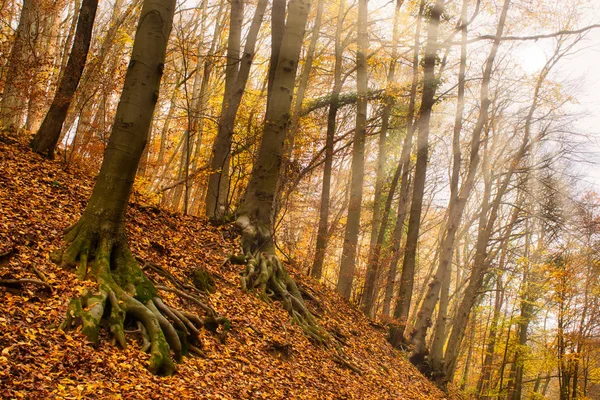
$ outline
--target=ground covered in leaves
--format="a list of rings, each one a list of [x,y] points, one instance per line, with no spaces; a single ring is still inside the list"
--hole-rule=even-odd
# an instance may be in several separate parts
[[[91,192],[94,178],[73,168],[66,172],[59,161],[47,161],[29,151],[25,145],[10,137],[0,135],[0,283],[0,342],[0,398],[81,398],[110,399],[114,398],[239,399],[440,399],[445,397],[413,368],[400,353],[389,346],[382,330],[375,327],[358,311],[322,285],[291,271],[303,288],[316,299],[307,301],[321,324],[337,337],[347,356],[362,370],[360,374],[335,361],[335,351],[312,344],[278,304],[263,301],[258,296],[240,291],[239,273],[243,266],[225,262],[227,255],[236,252],[236,237],[231,227],[213,227],[203,219],[175,215],[150,205],[138,194],[133,196],[128,215],[128,228],[132,250],[154,282],[171,287],[171,282],[156,271],[162,268],[189,285],[194,271],[199,268],[207,270],[214,279],[214,292],[205,294],[205,301],[231,321],[231,330],[224,344],[217,335],[204,330],[200,332],[204,357],[186,357],[174,377],[153,376],[146,368],[148,355],[140,351],[141,335],[132,328],[128,336],[128,347],[124,350],[117,349],[104,332],[97,348],[87,344],[83,335],[77,331],[63,332],[57,328],[64,318],[69,300],[95,284],[77,280],[74,271],[65,270],[50,261],[50,254],[61,246],[62,231],[79,217]],[[168,292],[160,292],[166,303],[201,314],[196,305]],[[23,278],[47,282],[48,286],[32,283],[9,283]]]

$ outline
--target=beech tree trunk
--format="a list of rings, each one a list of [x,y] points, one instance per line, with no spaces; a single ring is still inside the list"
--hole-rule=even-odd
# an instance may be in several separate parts
[[[290,114],[298,63],[310,7],[310,0],[290,0],[288,7],[288,16],[282,41],[277,68],[274,75],[270,103],[266,113],[262,137],[258,153],[244,197],[238,210],[236,224],[242,235],[242,247],[246,260],[246,267],[242,273],[241,282],[243,290],[255,289],[260,292],[280,300],[292,318],[313,341],[322,342],[328,340],[328,333],[319,327],[314,317],[308,309],[297,286],[276,256],[274,240],[275,202],[281,170],[284,146],[290,123]]]
[[[264,17],[264,13],[268,0],[259,0],[247,37],[243,55],[240,59],[240,41],[243,18],[243,0],[232,1],[231,23],[228,50],[225,90],[218,131],[213,150],[211,165],[212,172],[209,179],[206,201],[206,215],[210,218],[221,218],[228,213],[227,195],[229,191],[229,169],[231,145],[236,117],[248,78],[254,56],[257,36]]]
[[[91,39],[94,22],[98,4],[98,0],[83,0],[78,19],[77,27],[71,52],[64,73],[60,82],[52,104],[31,144],[32,149],[38,153],[45,154],[52,159],[60,136],[63,124],[66,118],[68,110],[78,85],[84,69]]]
[[[379,292],[378,281],[381,265],[381,254],[393,199],[402,168],[402,163],[399,163],[391,184],[382,214],[381,206],[383,187],[385,179],[386,155],[386,143],[392,109],[392,101],[388,99],[382,112],[382,123],[379,138],[378,166],[376,174],[376,184],[374,197],[373,216],[371,225],[370,250],[363,299],[363,308],[368,317],[374,318],[375,306]],[[395,69],[398,56],[397,47],[399,32],[398,21],[403,0],[397,0],[395,9],[392,39],[392,57],[387,78],[387,90],[391,92],[395,79]]]
[[[132,53],[109,142],[98,178],[87,206],[80,220],[69,229],[65,239],[68,245],[60,258],[65,265],[78,265],[78,275],[82,280],[88,273],[88,260],[91,274],[99,284],[97,293],[86,292],[80,299],[72,299],[63,328],[68,328],[79,318],[83,325],[82,331],[93,342],[97,342],[101,322],[105,317],[109,324],[111,332],[121,346],[126,346],[123,324],[126,314],[138,320],[143,328],[150,352],[149,368],[154,373],[169,375],[176,370],[170,354],[172,349],[176,359],[180,359],[183,351],[182,339],[192,343],[197,339],[198,327],[193,323],[199,320],[188,313],[189,318],[182,313],[165,305],[158,296],[156,287],[146,277],[130,251],[125,232],[125,215],[136,172],[146,141],[158,94],[168,40],[176,4],[176,0],[144,0]],[[169,316],[184,334],[181,339],[165,316]],[[106,303],[110,304],[110,316],[104,317]]]
[[[32,56],[30,47],[27,44],[29,40],[31,26],[34,18],[33,9],[35,2],[32,0],[23,0],[20,17],[9,59],[6,69],[5,84],[0,103],[0,125],[5,128],[13,129],[17,129],[21,127],[22,119],[26,100],[23,94],[27,91],[22,87],[24,83],[23,73],[29,71],[29,64]]]
[[[342,85],[342,57],[343,53],[342,40],[342,34],[345,11],[345,0],[340,0],[336,29],[335,48],[334,82],[331,97],[331,101],[328,112],[324,167],[320,209],[314,261],[311,272],[312,278],[319,279],[322,277],[323,265],[328,239],[330,204],[330,197],[334,144],[339,97]]]
[[[368,49],[368,34],[367,30],[368,18],[368,0],[359,0],[358,4],[357,51],[356,55],[357,67],[357,101],[356,124],[353,146],[353,151],[351,171],[352,175],[346,227],[337,287],[338,292],[348,301],[352,292],[358,243],[358,238],[360,231],[360,220],[362,205],[364,173],[364,161],[367,115],[367,91],[368,87],[367,64],[366,60]]]

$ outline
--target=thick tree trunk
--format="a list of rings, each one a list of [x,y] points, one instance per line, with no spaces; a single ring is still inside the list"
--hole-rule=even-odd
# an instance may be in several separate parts
[[[83,72],[85,65],[91,39],[93,26],[98,4],[98,0],[83,0],[79,15],[75,37],[67,65],[51,106],[31,144],[33,150],[52,158],[59,139],[64,121]]]
[[[290,114],[297,68],[311,1],[305,0],[291,0],[288,9],[288,16],[282,41],[278,64],[273,81],[271,97],[271,102],[267,110],[262,138],[257,157],[245,195],[239,208],[236,223],[242,234],[242,247],[248,264],[242,273],[241,281],[243,290],[255,289],[282,301],[283,305],[294,321],[300,325],[308,336],[319,343],[327,339],[328,334],[319,326],[306,306],[296,285],[277,258],[273,239],[275,200],[282,163],[284,145],[290,122]]]
[[[323,266],[327,244],[329,236],[328,232],[329,224],[331,178],[333,161],[334,141],[335,137],[339,95],[342,87],[342,59],[343,51],[341,38],[345,12],[345,0],[340,0],[338,11],[338,18],[336,27],[335,48],[334,82],[331,97],[331,101],[328,112],[324,167],[322,188],[318,227],[315,254],[313,265],[311,271],[312,278],[319,279],[322,277]]]
[[[273,83],[279,60],[279,56],[281,51],[282,39],[285,31],[286,11],[286,0],[273,0],[271,8],[271,56],[269,61],[269,65],[267,85],[267,107],[268,109],[271,99],[271,94],[273,90]]]
[[[364,161],[367,115],[367,98],[368,80],[366,59],[368,50],[368,34],[367,30],[368,18],[368,0],[359,0],[358,6],[357,49],[356,57],[357,67],[357,101],[356,126],[353,144],[353,151],[351,171],[352,177],[346,227],[337,287],[338,292],[348,301],[352,292],[356,258],[358,247],[358,238],[360,231],[360,220],[362,205],[364,173]]]
[[[111,332],[121,346],[126,346],[123,325],[126,314],[141,322],[141,329],[149,343],[150,356],[149,367],[153,373],[170,374],[176,370],[170,355],[171,349],[179,361],[184,348],[181,341],[188,341],[193,345],[197,338],[198,328],[202,321],[196,316],[173,309],[163,303],[157,293],[157,289],[144,274],[131,253],[127,242],[125,228],[125,213],[139,161],[146,143],[149,128],[156,103],[175,6],[175,0],[145,0],[142,10],[131,57],[112,132],[99,175],[88,204],[80,220],[69,229],[65,239],[69,246],[62,254],[62,262],[68,265],[79,264],[78,273],[80,278],[85,278],[90,261],[90,275],[100,284],[96,294],[86,293],[81,298],[72,300],[63,328],[68,328],[77,320],[82,320],[83,331],[93,343],[97,341],[100,324],[104,318],[104,312],[109,302],[111,311],[107,319]],[[183,338],[178,335],[173,325],[184,333]]]

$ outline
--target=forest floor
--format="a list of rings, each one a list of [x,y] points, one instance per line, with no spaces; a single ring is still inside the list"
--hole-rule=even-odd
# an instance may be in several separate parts
[[[295,279],[318,300],[309,302],[310,307],[320,315],[319,322],[343,341],[345,354],[363,371],[359,374],[333,361],[334,350],[312,344],[278,304],[266,302],[251,293],[243,293],[239,287],[240,266],[224,262],[228,254],[236,252],[236,237],[230,226],[213,227],[204,219],[173,214],[149,205],[141,194],[133,194],[129,209],[127,225],[133,253],[140,259],[161,266],[182,281],[187,281],[195,268],[204,268],[215,277],[216,291],[205,300],[231,322],[232,328],[225,343],[206,330],[200,330],[205,357],[184,358],[175,376],[155,377],[146,368],[147,355],[140,350],[140,334],[133,332],[128,335],[128,348],[121,350],[114,346],[104,331],[98,346],[88,345],[83,334],[76,331],[63,332],[57,328],[64,318],[69,300],[95,284],[77,280],[74,271],[66,270],[50,261],[50,253],[61,246],[62,232],[80,216],[90,195],[94,179],[87,174],[72,167],[67,172],[59,161],[48,161],[31,152],[25,144],[0,133],[0,280],[44,277],[50,288],[35,284],[0,286],[0,398],[47,399],[51,398],[136,399],[433,399],[447,398],[416,370],[399,351],[395,350],[385,341],[385,330],[372,325],[364,315],[328,288],[291,270]],[[197,311],[194,304],[181,302],[173,293],[161,292],[165,301],[180,308]],[[147,271],[155,282],[170,285],[162,276]]]

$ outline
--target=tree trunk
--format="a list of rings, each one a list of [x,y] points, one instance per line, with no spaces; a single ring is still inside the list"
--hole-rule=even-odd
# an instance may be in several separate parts
[[[302,104],[304,100],[307,87],[312,70],[313,61],[317,43],[320,36],[320,31],[325,0],[318,0],[315,21],[313,26],[311,39],[304,62],[302,69],[301,77],[298,86],[294,103],[292,122],[286,146],[286,154],[285,161],[290,163],[298,127],[299,120],[302,112]],[[337,28],[336,31],[336,42],[342,39],[337,36]],[[335,75],[334,80],[335,83]]]
[[[494,305],[494,309],[492,319],[490,326],[490,331],[485,350],[485,355],[480,374],[477,386],[477,393],[481,399],[492,399],[488,394],[490,388],[493,371],[493,366],[496,343],[498,339],[498,325],[504,298],[504,290],[502,280],[502,275],[498,273],[496,280],[496,293]],[[504,245],[499,263],[498,271],[503,271],[506,251]]]
[[[6,69],[5,84],[0,103],[0,125],[5,128],[12,129],[17,129],[21,127],[23,113],[26,100],[23,94],[27,91],[23,89],[24,80],[23,73],[29,72],[31,57],[31,50],[28,45],[31,26],[34,20],[33,10],[34,6],[34,0],[23,0],[22,8],[20,17],[9,59]]]
[[[204,62],[202,78],[195,111],[197,115],[196,130],[196,145],[192,162],[192,170],[197,170],[201,156],[202,146],[202,141],[204,134],[204,129],[205,117],[208,100],[210,96],[210,89],[209,85],[215,63],[214,59],[218,41],[220,29],[225,24],[221,20],[225,2],[221,2],[215,18],[215,25],[213,35],[213,39],[209,50]],[[202,195],[203,187],[198,185],[195,190],[195,195],[191,207],[191,213],[195,215],[199,214],[200,204],[204,196]]]
[[[368,50],[368,34],[367,30],[368,18],[368,0],[359,0],[358,5],[357,50],[356,56],[357,68],[357,100],[356,127],[353,144],[353,153],[351,170],[352,178],[347,220],[339,275],[337,285],[337,290],[346,300],[350,300],[353,284],[356,258],[358,247],[358,238],[360,231],[360,220],[362,204],[364,173],[364,160],[367,114],[367,97],[368,82],[366,58]]]
[[[174,350],[176,360],[180,360],[183,350],[182,341],[189,341],[192,345],[197,339],[199,317],[167,307],[161,300],[156,288],[143,273],[131,252],[126,238],[125,217],[128,202],[139,161],[146,143],[149,128],[156,103],[175,6],[175,0],[144,0],[132,53],[109,142],[98,178],[87,206],[80,220],[69,229],[65,238],[68,245],[61,257],[63,264],[78,265],[78,276],[83,279],[88,272],[88,259],[90,263],[90,274],[99,284],[97,293],[88,292],[80,298],[71,301],[67,317],[62,326],[65,330],[78,320],[82,321],[83,327],[82,331],[93,342],[97,342],[100,325],[109,304],[111,310],[107,320],[113,335],[121,346],[126,345],[123,324],[126,314],[138,320],[149,343],[150,356],[149,367],[153,373],[170,374],[176,370],[169,351]],[[174,323],[184,334],[181,339],[166,316],[172,319]]]
[[[74,41],[66,68],[51,106],[31,144],[33,150],[38,153],[45,154],[52,159],[59,139],[64,121],[83,72],[91,40],[93,26],[97,9],[98,0],[83,0],[79,15]]]
[[[373,216],[371,225],[370,250],[363,299],[363,308],[368,317],[374,318],[375,306],[379,291],[377,285],[381,264],[381,254],[393,199],[402,168],[402,163],[399,163],[393,178],[382,215],[381,205],[386,163],[386,142],[392,108],[391,100],[388,99],[382,112],[382,124],[379,139],[378,167],[376,174],[376,184],[373,205]],[[395,71],[398,55],[397,46],[399,34],[399,23],[400,9],[404,0],[397,0],[395,9],[392,39],[392,55],[386,85],[390,92],[395,81]]]
[[[334,144],[339,95],[342,87],[342,59],[343,51],[341,34],[342,34],[345,11],[345,0],[340,0],[338,11],[338,18],[336,27],[335,48],[334,82],[331,97],[331,101],[328,112],[323,179],[316,245],[315,256],[311,272],[312,278],[319,279],[322,277],[323,265],[328,239],[328,227],[330,208],[330,194]]]
[[[305,0],[291,0],[288,9],[288,16],[282,41],[278,64],[273,81],[271,97],[271,102],[267,110],[261,143],[246,192],[238,211],[236,223],[242,234],[242,247],[248,264],[242,273],[242,290],[254,289],[280,299],[293,320],[301,326],[306,334],[314,340],[320,342],[327,339],[327,333],[318,326],[315,319],[306,306],[296,285],[276,256],[273,237],[275,216],[275,206],[274,202],[278,187],[278,181],[281,170],[284,145],[290,122],[290,114],[298,63],[311,1]]]
[[[229,169],[231,145],[236,117],[248,78],[255,51],[256,41],[260,27],[262,23],[267,0],[259,0],[246,41],[243,56],[240,60],[240,38],[243,19],[243,2],[237,0],[232,2],[231,24],[228,48],[228,65],[226,71],[226,77],[225,90],[218,131],[213,150],[211,168],[214,172],[210,175],[206,200],[206,215],[210,218],[221,218],[228,213],[227,195],[229,191]]]
[[[269,107],[275,74],[278,66],[280,51],[281,51],[282,39],[285,31],[286,9],[286,0],[273,0],[271,8],[271,55],[269,63],[267,86],[267,108]]]
[[[406,323],[411,301],[414,281],[414,274],[422,208],[428,159],[430,119],[433,106],[435,102],[434,98],[438,84],[435,73],[438,45],[438,38],[440,18],[444,10],[445,5],[443,0],[436,0],[435,6],[431,10],[428,23],[428,30],[424,62],[423,90],[418,122],[417,151],[417,157],[407,235],[407,240],[405,248],[401,281],[395,315],[401,320],[401,325]],[[403,326],[394,335],[393,341],[398,343],[403,335]]]
[[[461,54],[458,81],[457,107],[456,111],[452,145],[453,155],[452,171],[450,185],[450,203],[459,203],[459,182],[462,158],[460,137],[463,125],[463,115],[465,103],[465,80],[467,61],[467,20],[468,0],[463,0],[459,29],[461,30]],[[447,337],[447,325],[450,281],[451,277],[451,261],[456,241],[454,237],[452,243],[447,244],[450,249],[449,259],[441,275],[441,290],[433,343],[431,347],[430,360],[432,371],[432,378],[439,387],[445,387],[444,366],[444,347]],[[444,254],[444,249],[439,249],[438,254]]]
[[[392,255],[386,284],[386,288],[383,311],[383,315],[389,315],[396,279],[398,263],[401,255],[401,246],[410,192],[410,166],[411,162],[410,157],[412,150],[414,133],[416,128],[415,117],[415,108],[419,77],[419,57],[422,19],[425,3],[421,1],[416,23],[413,57],[412,64],[412,79],[406,121],[406,135],[404,140],[398,168],[402,169],[400,193],[400,198],[398,206],[396,222],[392,238]],[[390,334],[390,343],[397,347],[403,337],[404,325],[400,324],[392,327]],[[401,282],[401,287],[406,280],[406,277]]]
[[[472,134],[469,164],[467,175],[460,189],[455,198],[451,199],[448,209],[448,216],[444,227],[442,239],[440,246],[438,268],[433,280],[430,284],[423,303],[418,314],[412,338],[414,348],[410,357],[419,365],[423,363],[427,354],[425,339],[431,320],[435,306],[439,299],[442,277],[446,274],[445,270],[450,268],[456,236],[465,207],[473,187],[480,157],[481,135],[488,118],[488,110],[491,102],[488,96],[489,92],[489,86],[495,58],[501,40],[497,39],[492,43],[492,48],[486,62],[481,86],[480,101],[480,112]],[[505,0],[496,32],[496,37],[501,38],[510,2]],[[434,371],[437,377],[441,375],[443,371]],[[445,380],[441,376],[439,380]]]

